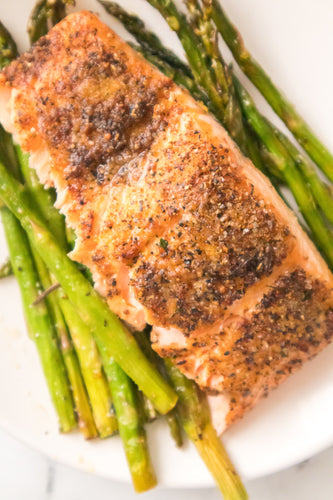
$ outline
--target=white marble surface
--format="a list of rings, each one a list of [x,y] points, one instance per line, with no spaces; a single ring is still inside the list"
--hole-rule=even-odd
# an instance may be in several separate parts
[[[90,500],[94,498],[101,500],[132,500],[138,497],[134,494],[131,486],[118,483],[92,475],[52,462],[44,456],[21,444],[0,430],[0,500]],[[246,484],[251,500],[312,500],[316,498],[323,500],[333,500],[333,482],[332,478],[333,462],[333,447],[308,461],[287,470]],[[222,498],[216,489],[179,490],[167,490],[157,489],[140,496],[140,498],[151,500],[217,500]]]

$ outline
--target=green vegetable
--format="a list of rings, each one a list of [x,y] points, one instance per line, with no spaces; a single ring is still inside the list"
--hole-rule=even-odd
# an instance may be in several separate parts
[[[45,35],[52,27],[63,19],[67,14],[67,6],[75,4],[75,0],[39,0],[35,5],[30,15],[27,28],[31,44],[35,43],[40,37]]]
[[[201,457],[214,478],[225,500],[244,500],[248,498],[246,491],[217,434],[211,423],[209,407],[205,395],[198,388],[195,383],[183,375],[173,364],[170,360],[165,360],[165,364],[167,371],[179,398],[177,406],[181,424],[189,438],[194,444]]]
[[[315,168],[306,156],[294,146],[294,144],[288,139],[289,138],[271,124],[270,125],[274,133],[283,145],[303,176],[310,188],[313,196],[316,202],[329,222],[333,223],[333,199],[332,192],[324,182],[320,178],[317,173]]]
[[[103,438],[111,436],[117,432],[118,428],[117,421],[112,406],[112,399],[104,373],[98,351],[94,340],[89,329],[81,319],[72,305],[61,289],[58,293],[58,301],[70,332],[71,336],[79,361],[82,374],[88,394],[95,422],[99,435]]]
[[[150,328],[148,327],[145,331],[141,332],[136,332],[135,337],[138,343],[145,354],[150,361],[156,366],[163,377],[170,383],[170,380],[167,373],[163,359],[157,355],[157,353],[152,349],[149,337]],[[183,444],[183,439],[181,427],[177,407],[176,407],[166,414],[166,418],[170,431],[170,433],[176,444],[180,448]]]
[[[114,360],[111,356],[108,361],[104,360],[104,367],[107,373],[113,398],[113,402],[117,417],[120,434],[126,455],[134,487],[137,492],[142,492],[152,488],[157,484],[154,470],[149,455],[144,424],[144,419],[139,409],[140,402],[137,390],[134,384]]]
[[[274,84],[261,66],[252,56],[245,46],[242,37],[236,28],[228,18],[218,0],[210,0],[212,12],[212,16],[218,29],[240,67],[247,76],[263,95],[267,101],[293,134],[300,144],[318,166],[325,174],[329,180],[333,182],[333,156],[322,143],[295,109],[292,105]]]
[[[168,241],[162,238],[160,238],[160,247],[164,249],[166,252],[168,248]]]
[[[34,307],[32,304],[38,296],[41,290],[37,271],[33,263],[33,259],[27,238],[17,219],[7,208],[3,207],[0,212],[8,245],[11,262],[15,276],[18,282],[21,294],[24,313],[29,334],[36,345],[49,391],[58,416],[60,429],[63,432],[69,432],[77,426],[69,384],[64,363],[50,319],[48,309],[43,301]]]
[[[4,25],[0,21],[0,68],[7,66],[13,60],[17,58],[18,54],[17,47],[15,42],[8,31]]]
[[[82,433],[87,439],[96,437],[98,435],[91,409],[87,393],[81,373],[80,366],[69,335],[67,328],[59,303],[57,291],[46,296],[45,300],[50,317],[51,322],[54,328],[62,354],[69,379],[78,420],[79,428]],[[44,263],[34,248],[32,248],[32,254],[38,273],[43,290],[46,290],[52,286],[52,280]]]

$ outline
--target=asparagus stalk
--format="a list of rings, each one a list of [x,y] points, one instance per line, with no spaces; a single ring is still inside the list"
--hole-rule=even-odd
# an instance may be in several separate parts
[[[172,30],[176,32],[182,44],[191,67],[196,83],[205,90],[217,117],[223,123],[225,118],[224,97],[222,98],[216,87],[213,83],[211,69],[207,63],[200,39],[192,29],[188,23],[185,15],[179,11],[172,0],[148,0],[149,3],[158,10],[165,19]]]
[[[0,279],[5,278],[12,275],[13,273],[13,269],[9,257],[0,267]]]
[[[315,168],[304,154],[289,140],[287,136],[280,131],[270,123],[269,124],[278,139],[279,139],[298,168],[311,189],[312,194],[316,202],[329,222],[333,223],[333,200],[332,193],[324,182],[318,176]]]
[[[64,291],[79,313],[82,319],[93,332],[101,353],[104,366],[107,366],[109,358],[113,358],[154,404],[155,408],[162,414],[166,413],[175,406],[177,399],[176,395],[156,369],[143,355],[133,337],[121,322],[76,267],[75,263],[69,259],[52,234],[45,226],[34,209],[27,203],[20,185],[6,170],[5,166],[0,161],[0,197],[20,221],[39,254],[62,287]]]
[[[11,207],[21,214],[21,219],[29,236],[34,242],[35,248],[39,250],[41,256],[57,278],[63,277],[63,288],[70,298],[75,297],[74,304],[80,312],[89,329],[97,328],[95,335],[100,350],[110,386],[117,415],[120,434],[122,438],[133,481],[134,486],[137,491],[144,491],[156,485],[156,480],[149,456],[144,428],[137,407],[137,400],[133,383],[113,359],[112,347],[116,349],[118,355],[131,371],[142,370],[138,379],[144,380],[147,385],[147,392],[152,395],[158,407],[165,411],[175,404],[176,398],[173,392],[159,375],[156,381],[154,367],[145,359],[134,340],[126,330],[116,316],[112,314],[108,307],[62,250],[33,210],[30,210],[32,217],[28,216],[29,208],[23,196],[15,196],[15,186],[13,191],[10,187],[11,182],[15,184],[15,179],[10,176],[1,163],[0,168],[10,182],[4,188],[5,196],[0,195],[5,199],[11,199]],[[53,255],[48,261],[45,257],[46,253]],[[87,308],[88,303],[88,314],[83,315],[83,310]],[[16,189],[20,190],[20,185],[16,184]],[[59,269],[65,264],[63,272]],[[148,376],[146,381],[146,372],[148,368]],[[134,366],[138,360],[138,367]]]
[[[234,82],[242,107],[243,112],[248,122],[256,133],[269,152],[276,167],[284,177],[311,231],[313,239],[324,254],[331,268],[333,267],[333,237],[331,233],[327,228],[317,208],[309,186],[304,181],[302,176],[288,152],[265,119],[260,114],[256,108],[252,99],[245,89],[235,77]]]
[[[49,30],[53,26],[62,20],[67,14],[67,5],[74,5],[75,1],[73,0],[39,0],[35,5],[30,15],[27,28],[31,44],[36,42],[40,37],[45,35]]]
[[[189,438],[194,444],[207,467],[212,474],[225,500],[241,500],[249,498],[246,491],[238,475],[212,425],[210,419],[210,412],[207,401],[203,393],[197,387],[195,383],[183,375],[173,364],[170,360],[166,360],[165,365],[170,378],[178,395],[179,400],[177,406],[179,412],[181,423],[185,431]]]
[[[119,433],[121,437],[130,471],[134,488],[138,492],[142,492],[152,488],[157,484],[155,475],[148,451],[143,415],[140,411],[140,402],[138,393],[136,388],[132,381],[124,372],[111,356],[104,363],[104,367],[107,372],[119,427]]]
[[[97,437],[98,433],[96,428],[87,393],[82,377],[79,363],[70,338],[68,332],[66,324],[61,310],[59,306],[59,296],[57,292],[52,292],[45,299],[53,326],[57,335],[71,387],[73,398],[78,419],[79,428],[82,433],[87,439]],[[40,279],[43,290],[50,288],[52,284],[52,280],[44,263],[33,247],[32,253]]]
[[[40,183],[36,173],[29,165],[29,154],[23,152],[19,146],[15,144],[15,149],[19,163],[24,182],[28,189],[31,200],[33,201],[45,223],[49,227],[59,243],[66,251],[68,247],[66,236],[66,230],[64,217],[60,213],[54,206],[55,200],[55,194],[53,190],[44,188],[44,186]]]
[[[104,374],[98,351],[89,329],[79,316],[62,290],[59,290],[58,297],[62,312],[69,328],[70,332],[80,364],[83,378],[87,389],[94,418],[100,437],[104,438],[115,434],[118,429],[117,421],[112,406],[111,395]]]
[[[199,0],[186,0],[186,4],[190,14],[190,19],[192,27],[201,42],[206,57],[207,63],[211,67],[212,77],[212,84],[216,86],[216,91],[219,95],[221,100],[220,105],[224,113],[224,119],[222,122],[242,150],[244,154],[248,154],[247,142],[242,120],[242,115],[233,91],[233,87],[228,68],[225,64],[218,46],[217,33],[216,29],[211,20],[211,14],[209,6],[206,2],[202,2],[202,8]]]
[[[0,68],[2,68],[9,64],[13,60],[18,56],[17,46],[15,42],[4,25],[0,22]]]
[[[59,350],[46,305],[42,302],[35,306],[31,306],[40,293],[39,278],[35,267],[27,238],[18,221],[7,208],[3,207],[0,212],[7,240],[13,270],[20,288],[24,312],[30,337],[34,340],[37,348],[46,380],[53,403],[58,415],[59,425],[62,432],[68,432],[76,427],[76,420],[69,385],[63,360]]]
[[[194,31],[197,35],[202,44],[205,49],[205,54],[211,66],[214,83],[221,98],[222,108],[226,109],[229,103],[229,93],[231,82],[228,72],[218,47],[217,38],[217,32],[211,21],[209,10],[205,6],[201,7],[199,0],[185,0],[185,2],[190,14],[190,22]]]
[[[138,392],[140,403],[141,413],[143,417],[145,422],[151,422],[155,420],[158,416],[157,412],[150,401],[148,400],[144,394],[139,391],[139,394]]]
[[[135,338],[137,339],[138,343],[145,354],[150,361],[156,366],[163,377],[169,382],[170,382],[166,369],[164,365],[164,360],[158,356],[156,352],[152,350],[151,344],[149,338],[149,331],[145,330],[146,331],[135,333]],[[183,444],[183,439],[181,427],[178,413],[177,406],[166,415],[166,420],[170,430],[170,433],[176,444],[180,448]]]
[[[261,66],[252,56],[245,46],[242,37],[236,28],[231,22],[222,8],[220,2],[216,0],[210,0],[212,7],[212,16],[218,29],[240,67],[247,76],[263,95],[267,101],[293,134],[300,144],[318,166],[325,174],[329,180],[333,182],[333,156],[314,133],[292,105],[275,85]]]

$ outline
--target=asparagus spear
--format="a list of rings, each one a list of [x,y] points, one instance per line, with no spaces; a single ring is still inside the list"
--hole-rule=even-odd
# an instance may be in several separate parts
[[[294,162],[299,169],[310,188],[313,196],[316,202],[329,222],[333,223],[333,200],[332,193],[324,182],[320,178],[317,174],[315,167],[311,163],[305,155],[300,152],[288,138],[288,137],[270,123],[272,130],[283,145]]]
[[[67,14],[67,6],[76,4],[74,0],[39,0],[35,5],[30,15],[28,23],[28,33],[31,44],[36,42],[40,37],[45,35],[49,30],[53,26],[63,19]]]
[[[309,186],[304,181],[292,158],[284,146],[266,121],[260,114],[256,108],[252,99],[245,89],[235,77],[234,82],[242,107],[243,112],[248,122],[266,147],[270,154],[273,161],[284,177],[297,203],[302,214],[311,230],[312,237],[326,257],[327,261],[331,268],[333,267],[333,238],[332,234],[327,228],[317,208]]]
[[[137,339],[138,343],[145,354],[150,361],[156,366],[163,377],[169,382],[170,382],[164,363],[164,360],[158,356],[156,352],[152,350],[151,344],[149,338],[149,328],[144,331],[135,333],[135,338]],[[174,440],[176,445],[180,448],[183,444],[183,440],[177,407],[177,406],[166,415],[166,419],[170,430],[171,435]]]
[[[68,332],[66,324],[61,310],[59,306],[59,297],[57,292],[53,292],[45,298],[51,321],[57,335],[71,387],[73,398],[78,419],[79,428],[82,433],[87,439],[97,437],[98,433],[96,428],[87,393],[82,377],[79,363],[70,338]],[[43,290],[50,288],[52,284],[52,280],[44,263],[34,248],[32,248],[32,253],[33,257]]]
[[[10,276],[13,274],[13,269],[9,257],[0,267],[0,279]]]
[[[134,487],[137,492],[142,492],[152,488],[157,484],[153,467],[150,458],[148,450],[144,425],[144,420],[139,410],[140,402],[136,387],[111,356],[104,363],[104,367],[108,375],[114,405],[118,421],[119,431],[126,455]]]
[[[17,46],[15,42],[4,25],[0,22],[0,68],[2,68],[9,64],[13,60],[18,56]]]
[[[158,10],[168,23],[171,29],[176,32],[182,44],[191,67],[196,83],[205,90],[214,109],[215,114],[221,122],[224,122],[225,114],[225,110],[223,105],[225,101],[217,90],[215,84],[213,86],[211,69],[207,64],[201,41],[191,28],[188,23],[185,15],[179,11],[172,0],[148,0],[149,3]]]
[[[190,23],[194,31],[205,49],[205,54],[212,70],[212,76],[214,83],[221,98],[222,108],[226,110],[230,100],[229,95],[231,81],[226,67],[220,52],[217,41],[217,32],[211,21],[209,10],[204,7],[202,9],[199,0],[185,0],[186,5],[190,14]]]
[[[67,250],[68,246],[66,236],[65,219],[54,206],[55,200],[55,192],[51,189],[45,189],[43,185],[40,183],[36,173],[29,165],[29,154],[23,152],[19,146],[15,144],[15,149],[19,163],[24,182],[28,189],[31,200],[34,202],[36,208],[38,208],[40,215],[51,230],[62,247]]]
[[[86,438],[92,438],[97,436],[97,432],[86,389],[82,377],[80,368],[76,354],[73,347],[63,315],[59,305],[59,293],[52,293],[46,297],[46,301],[51,320],[58,337],[61,350],[67,371],[73,395],[80,430]],[[48,207],[50,193],[42,188],[28,167],[26,155],[17,147],[18,156],[20,160],[21,172],[28,188],[30,202],[40,209],[41,213],[45,212],[47,222],[57,236],[57,238],[61,238],[61,232],[56,224],[57,220],[54,207],[51,204],[52,209]],[[41,283],[43,290],[49,289],[54,283],[44,263],[33,247],[32,254]]]
[[[133,481],[134,486],[137,491],[144,491],[154,486],[156,481],[149,456],[143,423],[137,410],[137,401],[133,383],[113,359],[114,353],[122,363],[129,370],[133,378],[139,380],[144,386],[144,390],[160,411],[165,413],[176,403],[176,396],[152,365],[145,359],[133,338],[118,319],[110,310],[107,305],[97,294],[90,284],[77,269],[75,265],[62,250],[52,235],[45,227],[34,210],[30,209],[22,193],[22,188],[0,163],[0,170],[3,174],[0,191],[0,195],[11,207],[20,218],[22,224],[41,256],[57,278],[62,284],[65,291],[82,316],[89,329],[94,330],[97,343],[103,359],[103,363],[109,382],[117,415],[120,434],[122,438]]]
[[[181,423],[190,440],[193,442],[207,467],[212,474],[225,500],[240,500],[249,498],[246,491],[210,421],[210,412],[207,401],[203,393],[197,387],[195,383],[183,375],[173,364],[170,360],[165,360],[165,366],[179,398],[177,406],[179,412]]]
[[[53,325],[52,333],[57,333],[58,338],[71,387],[73,397],[78,418],[80,429],[86,438],[96,437],[97,433],[90,407],[85,387],[83,383],[77,359],[72,347],[62,315],[54,296],[50,295],[47,299],[47,310],[50,315],[50,324]],[[32,262],[26,264],[33,266],[35,262],[36,270],[43,290],[45,290],[50,287],[52,283],[50,279],[49,274],[43,262],[34,249],[31,249],[31,254]],[[4,223],[8,244],[10,246],[10,242],[8,234],[11,230],[17,233],[18,229],[15,229],[15,225],[8,222],[12,214],[8,214],[4,219]],[[7,141],[6,148],[7,156],[13,157],[14,151],[9,155],[10,149],[10,145],[13,151],[13,144]],[[19,174],[16,163],[8,163],[12,171],[16,171],[17,177]]]
[[[84,381],[87,389],[94,418],[100,437],[104,438],[113,435],[118,430],[117,420],[113,412],[111,396],[109,390],[104,374],[98,351],[89,329],[79,316],[61,289],[58,293],[58,299],[72,338],[79,361]]]
[[[222,122],[242,150],[244,154],[248,155],[248,150],[247,141],[243,125],[241,112],[234,94],[232,83],[228,68],[225,64],[218,46],[217,33],[216,29],[211,20],[211,15],[209,7],[205,1],[201,7],[199,0],[186,0],[186,4],[190,14],[190,19],[192,27],[201,42],[206,57],[207,63],[211,67],[212,77],[212,84],[216,86],[216,91],[220,96],[220,106],[224,113],[224,118]]]
[[[51,397],[58,415],[59,425],[62,432],[68,432],[76,427],[76,422],[70,389],[63,360],[58,348],[57,340],[54,333],[47,308],[44,301],[33,307],[32,304],[38,296],[40,292],[39,278],[35,267],[27,238],[17,219],[7,208],[3,207],[0,211],[9,249],[10,257],[13,269],[20,288],[24,312],[28,329],[30,336],[35,342]]]
[[[270,78],[259,64],[252,56],[245,46],[242,37],[236,28],[231,22],[222,8],[219,1],[215,0],[210,0],[212,7],[212,16],[220,33],[228,46],[240,67],[265,98],[277,114],[281,118],[300,144],[318,166],[325,174],[329,180],[333,182],[333,156],[314,133],[292,105],[274,84]]]

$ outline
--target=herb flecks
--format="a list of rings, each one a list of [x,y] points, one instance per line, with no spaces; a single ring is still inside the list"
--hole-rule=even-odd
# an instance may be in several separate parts
[[[162,238],[160,238],[159,246],[165,250],[166,252],[168,248],[168,241]]]

